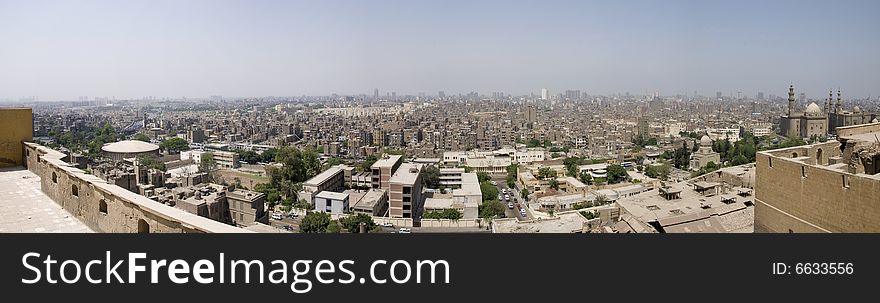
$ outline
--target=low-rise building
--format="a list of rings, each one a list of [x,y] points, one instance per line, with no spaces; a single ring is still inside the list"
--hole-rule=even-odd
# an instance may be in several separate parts
[[[319,212],[324,212],[334,214],[343,214],[349,212],[349,195],[345,193],[327,191],[323,191],[318,193],[314,196],[315,210]]]

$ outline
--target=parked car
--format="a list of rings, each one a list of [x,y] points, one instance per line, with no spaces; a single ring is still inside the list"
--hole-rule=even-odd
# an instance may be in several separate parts
[[[279,213],[275,213],[271,215],[271,218],[275,220],[283,220],[283,216]]]
[[[384,222],[386,223],[383,223],[379,226],[386,227],[393,227],[393,224],[389,222]]]
[[[508,206],[508,209],[512,209],[514,208],[514,204],[511,202],[509,202],[507,206]]]
[[[490,184],[494,186],[497,186],[497,182],[495,181],[490,181]]]
[[[399,233],[411,233],[411,229],[403,227],[399,229]]]

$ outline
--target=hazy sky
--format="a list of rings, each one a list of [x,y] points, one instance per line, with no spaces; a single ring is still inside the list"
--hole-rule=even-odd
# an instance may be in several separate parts
[[[554,94],[566,89],[580,89],[592,94],[659,92],[666,95],[679,93],[713,95],[715,91],[785,95],[790,82],[812,97],[824,97],[829,87],[841,87],[848,98],[880,95],[880,1],[485,1],[130,1],[0,1],[0,99],[36,96],[44,100],[76,100],[79,96],[128,98],[152,95],[177,97],[353,94],[396,91],[400,94],[504,91],[517,94],[535,92],[546,86]]]

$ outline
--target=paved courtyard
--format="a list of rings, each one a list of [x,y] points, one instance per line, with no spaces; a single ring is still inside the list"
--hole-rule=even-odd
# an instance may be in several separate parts
[[[90,229],[40,191],[40,177],[21,167],[0,169],[0,232],[11,233],[17,232],[26,233],[56,232],[61,233],[92,233]]]

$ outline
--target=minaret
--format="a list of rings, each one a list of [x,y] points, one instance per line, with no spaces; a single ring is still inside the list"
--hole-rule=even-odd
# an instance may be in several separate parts
[[[790,117],[792,116],[795,105],[795,95],[794,91],[793,84],[791,84],[789,89],[788,108],[788,116]]]
[[[832,91],[833,90],[829,89],[829,97],[826,101],[825,106],[825,112],[826,114],[830,114],[832,110],[832,98],[833,96]]]
[[[841,96],[841,92],[840,88],[838,88],[837,97],[837,104],[836,106],[838,110],[843,110],[843,105]]]

